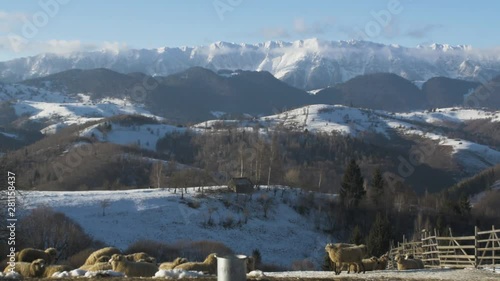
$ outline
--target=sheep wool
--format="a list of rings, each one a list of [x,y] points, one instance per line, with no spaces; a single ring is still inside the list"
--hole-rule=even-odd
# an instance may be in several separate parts
[[[181,258],[179,257],[170,262],[165,262],[160,264],[159,269],[162,270],[171,270],[175,268],[177,266],[184,263],[186,263],[189,261],[185,258]]]
[[[379,259],[376,257],[372,256],[371,258],[366,259],[362,259],[362,263],[365,269],[365,271],[370,271],[377,270],[379,266]],[[357,266],[355,264],[351,264],[348,272],[350,271],[359,272],[359,269],[355,267]]]
[[[13,270],[21,275],[21,276],[26,277],[35,278],[39,277],[43,277],[45,269],[45,261],[42,259],[36,259],[30,263],[28,262],[16,262],[14,267]],[[4,269],[4,273],[7,273],[12,271],[12,267],[9,265]]]
[[[137,262],[143,262],[156,263],[156,259],[153,257],[152,257],[146,253],[142,252],[138,253],[135,253],[127,255],[124,256],[128,259],[126,260]]]
[[[342,266],[344,263],[351,264],[355,264],[359,274],[361,268],[363,269],[363,273],[366,271],[362,262],[362,258],[366,252],[366,245],[361,245],[350,247],[341,245],[331,244],[327,244],[325,249],[329,256],[331,261],[335,264],[335,272],[338,276],[342,270]]]
[[[419,264],[416,260],[412,259],[405,259],[403,256],[399,255],[395,258],[395,259],[397,263],[397,269],[400,270],[420,269],[421,269],[420,265]]]
[[[133,262],[129,261],[126,257],[120,254],[115,254],[111,257],[110,261],[113,271],[124,273],[128,277],[151,277],[155,276],[156,272],[158,271],[158,267],[152,263],[138,262]]]
[[[30,248],[26,248],[21,250],[17,256],[17,261],[24,262],[31,262],[38,259],[42,259],[44,260],[46,264],[50,264],[54,263],[57,255],[57,250],[54,248],[48,248],[45,250],[36,249]]]
[[[217,261],[216,257],[214,253],[212,253],[202,262],[189,262],[181,264],[175,267],[174,269],[180,269],[188,271],[199,271],[210,274],[216,274],[217,270]]]
[[[110,257],[114,254],[121,254],[121,252],[118,248],[112,247],[107,247],[103,248],[93,252],[87,259],[84,264],[85,265],[92,265],[96,263],[101,256],[106,256]]]
[[[390,259],[387,253],[383,255],[378,259],[379,261],[379,263],[377,267],[377,270],[385,270],[387,268],[388,262]]]

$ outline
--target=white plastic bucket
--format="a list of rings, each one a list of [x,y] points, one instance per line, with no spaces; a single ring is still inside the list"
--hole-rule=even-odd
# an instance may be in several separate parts
[[[246,262],[247,256],[243,255],[227,255],[225,256],[216,256],[217,260],[217,281],[246,281]]]

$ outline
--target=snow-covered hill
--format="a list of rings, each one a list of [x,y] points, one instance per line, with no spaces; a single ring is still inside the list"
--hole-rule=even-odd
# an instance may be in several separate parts
[[[316,265],[320,265],[324,254],[324,245],[330,241],[327,236],[317,230],[314,225],[292,208],[305,193],[300,194],[299,190],[286,188],[282,197],[280,189],[275,197],[272,189],[265,187],[253,194],[251,201],[244,195],[216,191],[227,190],[227,187],[205,187],[205,196],[201,196],[199,189],[190,187],[182,200],[179,189],[175,194],[172,189],[150,189],[119,191],[53,192],[45,192],[31,191],[23,193],[22,209],[26,211],[41,205],[46,205],[64,213],[81,225],[86,232],[109,245],[113,245],[124,250],[132,243],[144,239],[155,240],[170,244],[178,242],[209,240],[222,242],[236,252],[249,255],[255,249],[260,249],[264,263],[275,264],[290,268],[292,262],[307,259],[311,260]],[[274,200],[265,217],[261,198]],[[100,203],[104,200],[109,200],[110,204],[103,217]],[[314,193],[314,197],[318,200],[332,199],[331,195]]]
[[[358,75],[379,72],[388,72],[397,74],[412,81],[421,81],[438,76],[476,80],[488,80],[500,73],[500,59],[495,53],[485,50],[474,49],[469,46],[455,46],[435,44],[413,48],[396,45],[386,45],[365,41],[326,41],[313,38],[291,42],[273,41],[256,44],[217,42],[207,46],[187,47],[166,47],[154,49],[132,49],[115,52],[99,51],[74,53],[69,55],[41,54],[33,57],[16,59],[0,63],[0,80],[9,81],[16,81],[43,76],[74,68],[87,69],[105,67],[122,73],[141,72],[152,75],[166,75],[182,71],[190,67],[199,66],[215,70],[229,69],[256,70],[269,71],[278,78],[296,87],[310,90],[322,88],[346,81]]]
[[[457,125],[466,121],[486,119],[500,126],[500,111],[488,111],[477,109],[450,108],[438,109],[432,112],[426,111],[421,111],[406,113],[393,113],[375,110],[353,108],[336,105],[311,105],[271,116],[267,116],[252,120],[245,121],[227,120],[214,120],[201,123],[193,127],[203,129],[215,128],[221,124],[226,124],[251,130],[257,126],[270,129],[280,125],[296,131],[303,131],[329,133],[333,132],[356,137],[371,133],[383,135],[390,142],[391,135],[395,134],[420,137],[434,141],[437,146],[451,147],[454,158],[468,171],[478,171],[500,163],[500,152],[488,146],[462,139],[448,137],[442,130],[450,124]]]

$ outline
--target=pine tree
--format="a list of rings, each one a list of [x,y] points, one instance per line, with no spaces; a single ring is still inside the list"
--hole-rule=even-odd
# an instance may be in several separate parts
[[[460,214],[460,215],[465,216],[470,214],[471,210],[471,205],[470,201],[468,197],[465,193],[462,193],[459,199],[458,204],[458,210]]]
[[[380,204],[384,194],[384,187],[385,183],[381,172],[379,168],[377,168],[374,172],[371,182],[372,191],[371,196],[373,203],[377,206]]]
[[[363,236],[360,228],[359,225],[356,225],[353,229],[351,233],[350,242],[350,243],[358,245],[361,244],[363,244],[364,237]]]
[[[367,246],[369,255],[379,256],[387,252],[389,248],[390,241],[391,235],[391,226],[387,218],[382,216],[380,213],[377,213],[376,218],[370,230],[367,240]]]
[[[357,206],[362,198],[365,194],[365,189],[364,191],[363,184],[364,180],[361,174],[360,167],[353,158],[348,165],[344,173],[341,185],[340,196],[341,200],[347,206]]]

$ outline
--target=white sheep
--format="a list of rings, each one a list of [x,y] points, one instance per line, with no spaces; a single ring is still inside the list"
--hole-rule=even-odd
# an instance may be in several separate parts
[[[153,277],[158,270],[158,268],[155,264],[143,262],[133,262],[129,261],[126,257],[120,254],[115,254],[111,257],[110,261],[113,271],[124,273],[128,277]]]
[[[416,259],[413,254],[406,254],[405,257],[406,260],[414,260],[418,263],[419,269],[423,269],[424,268],[424,264],[422,260],[420,259]]]
[[[350,247],[343,245],[331,244],[327,244],[325,248],[329,256],[331,261],[335,264],[335,272],[338,276],[342,270],[342,266],[344,263],[351,264],[355,264],[357,268],[359,273],[361,268],[363,269],[363,273],[366,271],[362,262],[362,259],[366,252],[366,246],[362,245]]]
[[[365,271],[370,271],[377,270],[379,266],[379,260],[377,257],[373,256],[371,257],[366,259],[362,259],[362,263],[364,267]],[[349,274],[349,271],[359,272],[359,270],[356,266],[355,264],[350,264],[350,267],[348,272]]]
[[[25,248],[20,251],[16,256],[16,260],[20,262],[31,262],[38,259],[42,259],[44,260],[46,264],[50,264],[54,263],[57,255],[57,250],[54,248],[47,248],[46,250],[42,250],[31,248]]]
[[[110,257],[105,255],[104,256],[100,256],[95,263],[96,264],[90,265],[83,265],[79,267],[79,269],[87,271],[109,270],[111,270],[111,264],[109,263]]]
[[[405,259],[403,256],[399,255],[397,256],[396,256],[395,260],[397,263],[397,269],[400,270],[421,269],[422,268],[423,268],[416,260],[412,259]]]
[[[4,269],[4,273],[8,273],[14,271],[20,274],[21,276],[26,277],[36,278],[39,277],[43,277],[43,276],[45,269],[45,261],[42,259],[37,259],[31,262],[15,262],[13,268],[10,264]]]
[[[96,263],[100,256],[106,256],[110,257],[114,254],[121,254],[121,252],[118,248],[112,247],[107,247],[103,248],[93,252],[86,260],[84,264],[85,265],[92,265]]]
[[[128,259],[126,260],[137,262],[147,262],[156,264],[156,259],[153,257],[144,252],[138,252],[140,253],[135,253],[126,255],[124,256]]]
[[[181,258],[179,257],[170,262],[165,262],[160,264],[159,267],[160,270],[171,270],[175,268],[177,266],[184,263],[186,263],[189,261],[185,258]]]
[[[210,274],[216,274],[217,270],[217,261],[216,257],[214,253],[212,253],[202,262],[189,262],[181,264],[175,267],[174,269],[180,269],[188,271],[199,271]]]

